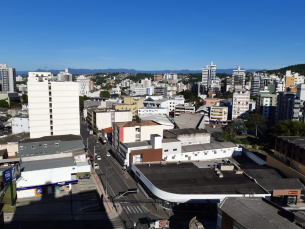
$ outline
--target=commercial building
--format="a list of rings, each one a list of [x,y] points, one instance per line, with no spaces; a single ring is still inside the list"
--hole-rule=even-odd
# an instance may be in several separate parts
[[[79,88],[79,96],[88,96],[90,90],[89,89],[89,83],[90,79],[87,79],[87,77],[83,75],[82,75],[78,77],[77,76],[77,80]]]
[[[254,229],[271,228],[286,229],[301,228],[293,223],[295,218],[293,213],[283,208],[276,205],[264,198],[229,197],[224,199],[220,204],[218,208],[217,225],[217,229],[238,228],[249,228]]]
[[[21,165],[21,177],[16,181],[17,198],[23,198],[37,196],[54,193],[62,189],[67,189],[71,190],[71,183],[77,183],[78,181],[76,177],[77,171],[77,167],[73,157],[68,157],[66,158],[42,160],[30,162],[23,162]]]
[[[25,133],[29,133],[30,131],[29,120],[29,116],[27,115],[19,115],[12,118],[12,134]]]
[[[5,92],[15,92],[16,90],[16,73],[15,68],[9,68],[8,69],[7,64],[0,64],[0,91]]]
[[[209,120],[213,122],[221,123],[225,125],[226,123],[227,125],[228,113],[228,107],[220,106],[214,106],[210,107],[210,116]]]
[[[9,157],[14,157],[18,155],[18,147],[19,141],[23,139],[27,139],[30,137],[29,134],[30,133],[26,133],[22,132],[22,133],[11,135],[10,135],[3,137],[0,138],[0,150],[2,150],[6,149]]]
[[[39,81],[34,81],[28,82],[28,104],[29,110],[30,132],[31,138],[37,138],[47,136],[71,134],[78,135],[80,134],[79,116],[79,92],[78,83],[74,82],[55,82],[50,80],[46,77],[39,77]]]
[[[88,125],[91,129],[95,129],[96,127],[99,131],[100,130],[111,127],[113,122],[123,122],[132,121],[132,111],[126,110],[121,110],[117,111],[112,109],[104,109],[92,108],[88,108],[87,111],[87,116],[86,120]]]
[[[150,137],[150,144],[146,141],[142,141],[127,143],[120,143],[119,156],[121,164],[127,169],[130,170],[131,168],[131,164],[134,163],[156,162],[158,162],[162,161],[162,138],[161,136],[156,134],[152,134]]]
[[[275,94],[269,94],[269,92],[261,91],[257,97],[256,106],[256,111],[266,118],[271,122],[269,123],[274,123],[276,122],[277,106],[277,95]]]
[[[249,108],[250,94],[248,91],[244,90],[238,90],[233,93],[233,97],[232,116],[232,120],[239,118],[243,118],[245,115],[249,113]]]
[[[131,97],[124,97],[123,103],[114,103],[112,106],[113,109],[118,110],[128,110],[132,111],[132,114],[134,118],[138,113],[138,108],[144,107],[143,106],[143,99]]]
[[[232,85],[233,83],[232,88],[235,90],[240,90],[244,89],[245,81],[245,70],[241,70],[239,65],[237,70],[233,70],[232,79]]]
[[[175,96],[168,99],[165,98],[161,99],[158,97],[152,97],[154,96],[146,98],[143,102],[143,105],[146,107],[154,107],[158,108],[160,107],[168,109],[169,113],[174,112],[176,105],[183,104],[185,100],[183,96]]]

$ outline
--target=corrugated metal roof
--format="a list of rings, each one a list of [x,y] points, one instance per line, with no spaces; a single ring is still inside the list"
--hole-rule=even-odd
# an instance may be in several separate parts
[[[174,119],[177,126],[181,129],[189,128],[193,128],[196,129],[199,124],[200,124],[202,119],[204,115],[198,114],[187,114],[183,113]]]
[[[21,169],[24,169],[24,172],[32,171],[49,169],[56,168],[66,167],[75,166],[74,158],[72,157],[68,157],[66,158],[53,159],[45,160],[40,160],[28,162],[25,162],[21,164]]]

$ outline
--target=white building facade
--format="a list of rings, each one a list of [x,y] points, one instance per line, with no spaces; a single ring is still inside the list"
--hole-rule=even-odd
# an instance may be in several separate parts
[[[12,134],[25,133],[31,132],[30,131],[29,120],[29,116],[27,115],[21,115],[12,118]]]
[[[249,113],[249,109],[250,95],[249,91],[241,90],[239,90],[233,93],[233,95],[232,116],[232,120],[239,118],[241,118],[245,115]]]
[[[138,115],[139,117],[151,115],[169,115],[168,109],[166,108],[158,107],[160,108],[152,107],[141,107],[143,108],[138,108]]]
[[[44,77],[42,82],[28,82],[28,95],[30,131],[30,138],[37,138],[45,136],[72,134],[77,135],[80,135],[79,115],[79,93],[78,83],[72,82],[53,82]]]
[[[0,64],[0,91],[11,92],[15,92],[16,90],[16,73],[15,68],[9,68],[8,69],[7,64]]]
[[[79,96],[88,96],[89,92],[89,81],[91,80],[87,79],[84,75],[82,75],[78,77],[77,80],[79,88]]]

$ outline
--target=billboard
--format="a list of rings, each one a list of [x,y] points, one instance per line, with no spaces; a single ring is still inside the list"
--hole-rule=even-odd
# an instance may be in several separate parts
[[[14,179],[18,176],[20,175],[20,164],[16,164],[12,167],[11,167],[8,169],[4,171],[3,172],[3,182],[6,183]]]

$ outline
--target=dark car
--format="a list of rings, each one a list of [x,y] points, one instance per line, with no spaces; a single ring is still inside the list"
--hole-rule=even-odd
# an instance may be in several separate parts
[[[80,176],[79,175],[79,179],[90,179],[90,175],[88,174],[84,174]]]

